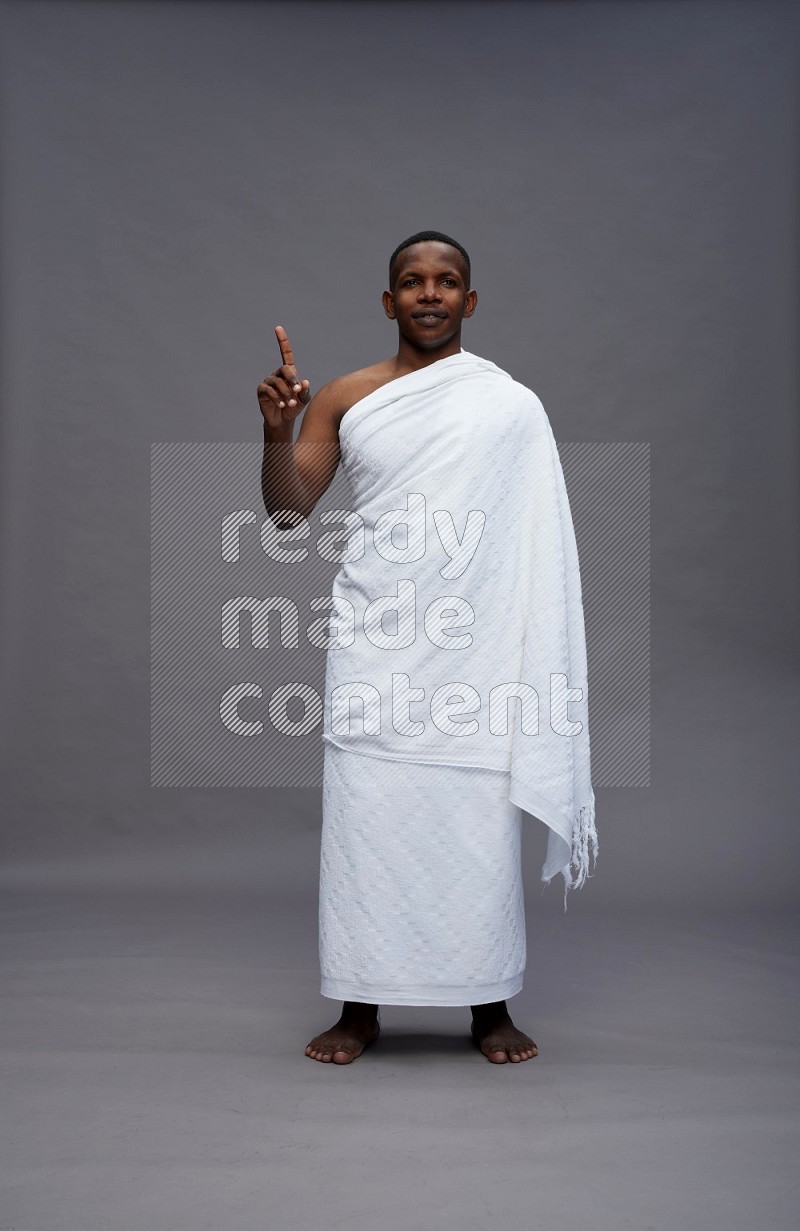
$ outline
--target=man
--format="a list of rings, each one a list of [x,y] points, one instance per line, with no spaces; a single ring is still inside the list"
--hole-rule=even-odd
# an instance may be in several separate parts
[[[570,887],[582,882],[588,870],[588,845],[597,853],[589,776],[579,789],[579,821],[562,819],[575,797],[571,778],[565,796],[560,779],[548,800],[547,777],[566,741],[545,742],[561,721],[552,718],[537,746],[503,725],[490,705],[490,729],[467,716],[481,706],[477,682],[493,702],[519,696],[522,708],[557,668],[554,657],[539,665],[527,645],[572,645],[572,664],[581,660],[583,628],[577,565],[561,473],[546,417],[537,397],[489,362],[462,350],[461,327],[478,306],[467,253],[458,242],[438,231],[411,235],[392,254],[383,308],[399,329],[396,355],[329,382],[312,399],[308,381],[300,377],[285,329],[276,327],[283,363],[258,386],[265,445],[262,484],[267,512],[279,528],[312,511],[341,462],[357,494],[357,517],[373,534],[374,554],[354,553],[336,578],[332,605],[345,633],[329,642],[320,885],[320,951],[323,995],[344,1000],[339,1021],[307,1044],[305,1055],[326,1062],[349,1063],[379,1036],[379,1004],[471,1004],[473,1040],[491,1063],[518,1063],[537,1055],[536,1043],[512,1023],[505,999],[521,989],[525,960],[525,926],[520,864],[520,809],[532,810],[552,828],[546,881],[559,869]],[[564,589],[571,581],[571,625],[559,624],[548,599],[547,628],[528,599],[530,571]],[[539,522],[551,515],[550,541],[528,529],[526,482],[551,496]],[[342,725],[338,698],[343,692],[348,712],[353,688],[363,707],[360,733]],[[407,602],[427,597],[422,635]],[[412,717],[410,706],[429,696],[431,722]],[[440,684],[457,651],[459,681]],[[387,607],[397,613],[397,632],[388,633],[382,620]],[[565,784],[577,761],[570,747],[563,756]],[[530,460],[524,477],[510,474],[520,456]],[[460,577],[469,598],[446,593]],[[406,526],[404,546],[392,536],[399,522]],[[400,649],[411,654],[409,671],[401,671]],[[415,688],[412,669],[424,674],[426,688]],[[293,420],[305,409],[302,425],[293,443]],[[353,682],[341,682],[349,652]],[[579,876],[568,875],[570,847]],[[475,623],[475,634],[451,626]],[[412,577],[397,577],[398,563]],[[506,679],[516,668],[520,683]]]

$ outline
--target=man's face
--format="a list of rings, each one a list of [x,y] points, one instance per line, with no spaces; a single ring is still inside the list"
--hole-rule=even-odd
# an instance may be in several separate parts
[[[400,334],[417,348],[432,349],[441,347],[458,335],[462,319],[473,315],[478,295],[466,284],[466,271],[462,256],[458,250],[440,241],[425,241],[413,245],[401,251],[395,263],[396,280],[394,290],[384,292],[383,302],[387,317],[397,320]]]

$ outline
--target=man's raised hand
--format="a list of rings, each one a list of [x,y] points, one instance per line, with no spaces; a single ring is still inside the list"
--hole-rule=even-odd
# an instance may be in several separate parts
[[[291,345],[285,330],[282,326],[276,326],[275,331],[281,351],[282,364],[265,378],[258,386],[257,393],[260,407],[266,423],[271,427],[276,428],[290,426],[295,418],[300,414],[310,399],[310,388],[308,380],[301,380],[298,375]]]

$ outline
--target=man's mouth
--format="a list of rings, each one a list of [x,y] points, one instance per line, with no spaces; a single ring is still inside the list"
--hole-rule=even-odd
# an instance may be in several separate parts
[[[414,312],[412,315],[414,319],[421,319],[423,320],[432,318],[437,319],[445,319],[447,315],[445,311],[434,309],[425,310]]]

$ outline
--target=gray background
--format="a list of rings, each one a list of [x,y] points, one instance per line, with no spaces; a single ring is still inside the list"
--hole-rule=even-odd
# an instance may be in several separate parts
[[[666,1229],[792,1227],[796,1113],[796,806],[797,413],[797,5],[771,3],[89,3],[2,4],[2,627],[5,968],[6,1180],[0,1225],[58,1231],[171,1228],[479,1226]],[[151,789],[149,782],[149,466],[152,441],[260,441],[255,385],[279,360],[272,327],[285,324],[311,386],[394,352],[395,332],[379,307],[389,253],[402,237],[428,226],[453,233],[470,251],[480,303],[462,344],[503,366],[542,397],[558,441],[650,441],[652,465],[652,743],[650,788],[598,790],[598,872],[563,915],[559,888],[538,892],[545,833],[526,832],[530,965],[512,1013],[540,1044],[534,1062],[491,1067],[466,1043],[467,1010],[387,1009],[382,1041],[346,1070],[305,1059],[302,1047],[337,1011],[318,995],[316,920],[319,790]]]

